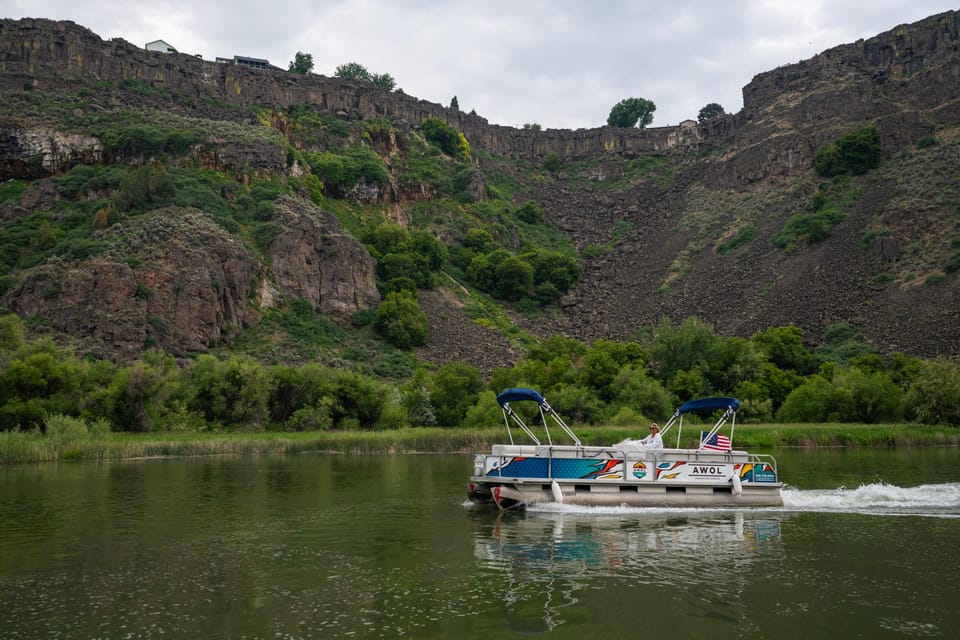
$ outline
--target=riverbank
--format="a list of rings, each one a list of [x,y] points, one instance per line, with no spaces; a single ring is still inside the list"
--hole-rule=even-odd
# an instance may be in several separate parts
[[[351,453],[478,452],[488,449],[492,443],[508,441],[503,427],[477,430],[432,427],[379,431],[349,431],[266,433],[248,432],[128,433],[89,434],[77,437],[49,437],[38,433],[0,432],[0,464],[217,455],[272,455],[314,451]],[[960,446],[960,429],[909,424],[868,425],[848,424],[768,424],[764,425],[736,425],[734,437],[735,448],[761,452],[765,449],[784,447],[877,447]],[[585,444],[597,445],[613,443],[628,437],[637,437],[641,429],[618,427],[584,427],[575,430]],[[695,447],[699,425],[685,428],[680,446]],[[675,431],[666,435],[667,446],[676,444]],[[523,435],[514,433],[515,439]]]

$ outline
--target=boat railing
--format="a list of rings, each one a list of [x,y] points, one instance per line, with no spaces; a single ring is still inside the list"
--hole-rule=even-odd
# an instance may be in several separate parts
[[[554,460],[577,458],[612,460],[622,460],[625,467],[630,462],[645,461],[655,466],[661,463],[682,461],[698,463],[757,464],[768,464],[772,469],[775,477],[779,477],[776,459],[772,455],[751,453],[741,450],[732,450],[722,451],[699,449],[654,449],[616,446],[552,445],[504,445],[494,445],[489,457],[497,459],[494,468],[496,472],[491,475],[502,476],[502,469],[513,459],[519,457],[533,457],[547,460],[546,475],[541,478],[527,478],[527,480],[549,482],[554,481],[553,468]],[[626,467],[622,472],[627,480]],[[477,461],[481,469],[486,466]],[[568,481],[571,478],[555,478]]]

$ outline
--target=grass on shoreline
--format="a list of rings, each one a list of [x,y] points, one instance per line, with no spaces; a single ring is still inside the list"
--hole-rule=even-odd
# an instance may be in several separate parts
[[[509,441],[503,427],[480,430],[431,427],[381,431],[269,433],[108,433],[69,438],[52,438],[36,432],[0,432],[0,464],[217,455],[267,455],[317,451],[352,453],[483,452],[493,443]],[[853,446],[884,447],[928,446],[960,446],[960,429],[908,424],[873,425],[843,424],[771,424],[767,425],[737,425],[734,436],[734,448],[760,452],[772,448],[798,446],[812,447]],[[585,427],[574,429],[585,445],[612,444],[627,437],[638,437],[641,429],[620,427]],[[700,425],[686,426],[680,446],[694,447]],[[668,446],[675,444],[676,431],[672,431],[664,437]],[[514,441],[524,442],[524,434],[515,432]],[[556,443],[565,443],[556,432],[552,432]]]

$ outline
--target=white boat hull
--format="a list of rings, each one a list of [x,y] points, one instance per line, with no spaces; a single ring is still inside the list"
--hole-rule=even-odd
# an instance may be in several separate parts
[[[675,507],[771,507],[782,506],[781,483],[772,483],[761,486],[744,486],[739,494],[734,493],[730,486],[678,485],[662,486],[584,485],[567,485],[556,483],[560,488],[563,504],[587,506]],[[492,502],[505,509],[549,502],[558,502],[551,488],[543,489],[539,483],[490,483],[490,493]]]
[[[470,484],[470,499],[478,503],[492,503],[506,509],[547,502],[592,506],[683,507],[707,507],[782,506],[781,484],[778,480],[775,461],[770,456],[760,456],[741,451],[723,452],[681,449],[648,450],[620,447],[495,445],[491,454],[477,455]]]

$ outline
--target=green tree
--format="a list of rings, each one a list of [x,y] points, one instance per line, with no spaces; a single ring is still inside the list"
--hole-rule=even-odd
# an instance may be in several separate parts
[[[641,416],[653,420],[663,420],[672,413],[674,402],[667,390],[656,380],[650,377],[642,363],[624,365],[614,378],[611,386],[614,391],[613,405],[620,407],[627,407],[638,412]]]
[[[451,427],[459,426],[466,415],[468,409],[476,404],[477,399],[484,386],[479,370],[470,365],[459,363],[448,363],[440,367],[429,384],[430,401],[435,410],[437,422],[440,426]]]
[[[496,266],[494,272],[494,283],[491,293],[497,297],[506,300],[518,300],[530,293],[534,283],[534,271],[532,266],[520,257],[510,255]]]
[[[8,359],[0,370],[0,430],[29,429],[42,426],[44,415],[49,413],[78,414],[78,402],[82,395],[80,391],[80,363],[74,358],[59,351],[50,340],[43,341],[27,344]]]
[[[491,233],[484,228],[474,227],[467,230],[461,242],[463,246],[474,249],[478,252],[484,254],[489,253],[495,249],[496,244]]]
[[[382,281],[388,281],[398,278],[408,278],[414,281],[419,288],[428,289],[433,287],[433,280],[428,259],[423,256],[410,252],[403,253],[388,253],[380,258],[377,265],[377,274]]]
[[[271,368],[268,373],[270,388],[268,398],[268,410],[271,421],[276,424],[285,424],[299,414],[296,420],[297,430],[307,426],[308,417],[313,429],[319,430],[331,426],[332,419],[329,414],[329,402],[324,400],[333,396],[334,387],[330,370],[317,364],[312,363],[299,367],[293,367],[278,365]]]
[[[204,354],[198,358],[188,375],[188,408],[204,416],[206,421],[223,428],[263,429],[268,417],[267,402],[270,386],[267,373],[259,363],[246,356],[233,356],[223,361],[211,355]]]
[[[549,400],[551,405],[568,423],[595,424],[604,416],[605,406],[603,402],[592,389],[576,384],[558,385],[550,391]]]
[[[698,117],[698,121],[702,123],[703,122],[726,114],[725,113],[724,109],[719,103],[709,103],[700,110]]]
[[[25,345],[23,321],[15,314],[0,315],[0,363],[3,363],[2,353],[13,353]]]
[[[180,373],[173,358],[159,351],[148,351],[137,361],[127,367],[117,370],[110,384],[108,394],[109,418],[116,429],[123,431],[149,432],[164,426],[164,418],[167,412],[168,403],[180,387]]]
[[[437,426],[437,418],[430,397],[428,386],[428,375],[425,369],[421,367],[416,370],[409,382],[401,387],[400,391],[402,407],[406,410],[409,422],[414,426]]]
[[[314,67],[312,54],[298,51],[295,55],[294,60],[289,63],[288,71],[305,75],[311,73]]]
[[[375,226],[369,226],[361,233],[361,238],[370,253],[377,259],[389,253],[401,253],[407,250],[410,243],[411,237],[407,229],[400,225],[390,222],[383,222]]]
[[[477,429],[486,428],[495,425],[503,425],[504,421],[502,415],[502,410],[496,399],[496,393],[492,391],[483,391],[479,396],[477,401],[473,406],[469,407],[464,418],[461,422],[461,426]]]
[[[538,250],[526,253],[522,256],[534,268],[534,284],[538,287],[548,283],[561,292],[565,292],[576,283],[580,275],[580,267],[575,258],[562,252],[543,250]]]
[[[960,427],[960,358],[939,358],[933,360],[922,362],[909,390],[909,402],[917,419],[926,424],[947,424]]]
[[[448,253],[446,246],[430,233],[425,231],[416,231],[411,235],[410,242],[410,247],[412,251],[425,259],[429,267],[433,271],[438,271],[442,269],[447,259]]]
[[[383,73],[381,74],[372,74],[370,78],[370,82],[377,87],[391,92],[396,86],[396,80],[388,73]]]
[[[589,387],[605,400],[609,400],[613,395],[615,390],[612,386],[614,379],[624,366],[637,366],[642,367],[646,357],[641,346],[634,342],[619,342],[603,339],[597,339],[587,351],[580,369],[580,381]]]
[[[455,110],[459,110],[459,104],[458,99],[456,95],[454,95],[451,100],[450,103],[450,108]]]
[[[651,358],[658,379],[667,384],[681,371],[688,371],[696,367],[707,368],[710,354],[714,351],[720,338],[714,334],[712,326],[703,322],[695,317],[690,317],[675,327],[669,319],[665,318],[653,332],[650,349]]]
[[[368,69],[362,64],[355,62],[350,62],[338,66],[335,71],[335,76],[341,78],[366,81],[371,81],[371,75]]]
[[[428,323],[426,315],[420,307],[415,298],[405,292],[389,293],[377,309],[374,322],[374,328],[379,333],[389,342],[398,348],[405,349],[425,344],[428,333]]]
[[[806,375],[813,372],[816,367],[816,360],[803,343],[802,328],[793,325],[778,327],[772,327],[762,332],[758,332],[751,337],[751,341],[756,345],[767,361],[782,369],[787,369],[801,375]]]
[[[375,86],[390,91],[394,89],[396,85],[395,79],[388,73],[384,73],[380,74],[372,73],[362,64],[355,62],[350,62],[337,67],[334,75],[337,77],[363,81],[371,83]]]
[[[653,121],[653,114],[657,107],[652,101],[642,98],[626,98],[613,106],[607,120],[607,124],[614,127],[629,128],[635,127],[644,128]]]

